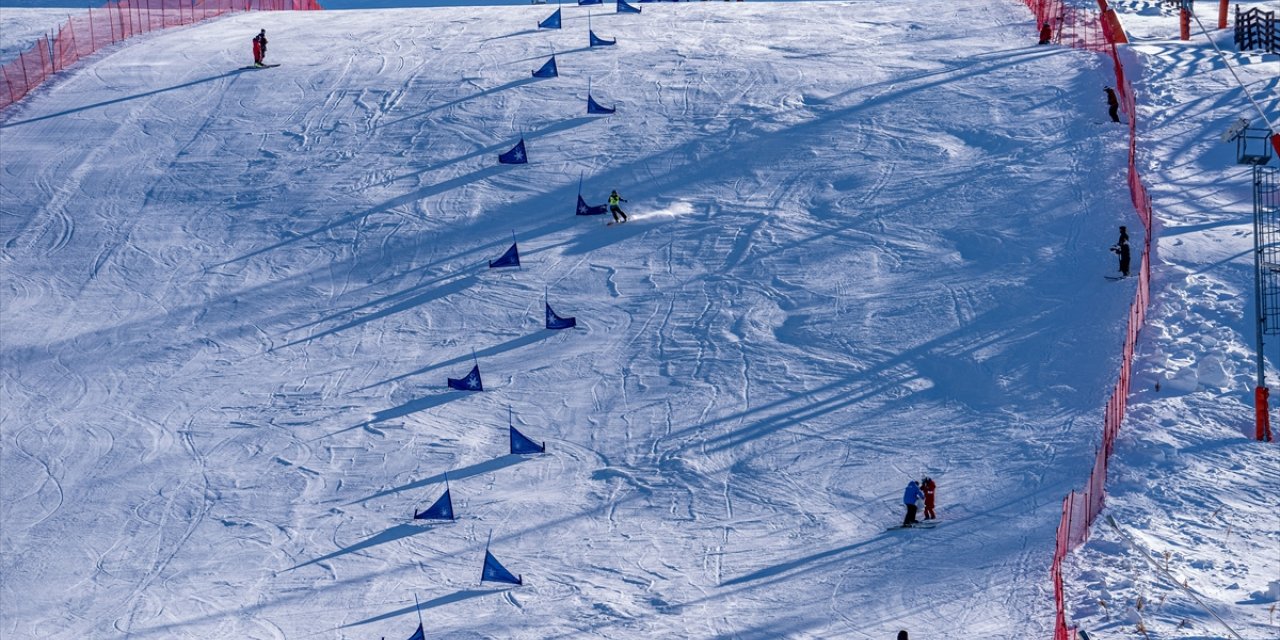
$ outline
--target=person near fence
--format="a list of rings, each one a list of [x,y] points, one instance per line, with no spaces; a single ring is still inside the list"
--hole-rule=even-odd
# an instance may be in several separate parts
[[[1119,256],[1119,263],[1118,267],[1120,272],[1123,277],[1129,277],[1131,255],[1127,235],[1122,226],[1122,234],[1120,239],[1116,244],[1111,247],[1111,251]]]
[[[1119,102],[1116,94],[1113,88],[1109,86],[1104,88],[1109,109],[1109,114],[1113,122],[1120,122],[1118,114]]]
[[[254,65],[258,67],[264,66],[264,60],[267,49],[267,39],[265,35],[265,29],[263,29],[252,39],[253,47]]]
[[[903,501],[906,507],[906,514],[902,527],[909,527],[918,523],[916,517],[918,501],[924,496],[918,484],[915,480],[911,480],[904,491]]]
[[[924,497],[924,519],[929,520],[936,519],[935,504],[936,482],[931,478],[927,476],[922,479],[920,486]]]
[[[1040,30],[1040,38],[1038,44],[1043,45],[1050,43],[1052,35],[1052,29],[1048,21],[1045,21]]]

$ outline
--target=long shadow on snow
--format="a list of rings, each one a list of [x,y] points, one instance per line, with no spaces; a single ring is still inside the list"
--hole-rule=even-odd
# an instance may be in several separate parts
[[[524,85],[537,80],[533,77],[529,77],[507,82],[501,85],[433,106],[423,110],[392,121],[381,123],[375,126],[371,130],[381,129],[409,120],[421,117],[436,111],[460,104],[475,99]]]
[[[550,52],[524,58],[511,60],[511,64],[531,61],[544,60],[549,58],[551,54]],[[560,56],[587,51],[593,49],[593,47],[587,46],[583,46],[577,48],[560,51],[555,51],[553,55]],[[535,71],[531,69],[530,72]]]
[[[438,170],[477,157],[489,155],[495,156],[493,162],[497,162],[496,155],[507,150],[512,147],[515,141],[511,139],[506,139],[500,143],[488,146],[466,154],[373,184],[368,186],[379,186],[389,184],[407,178],[415,177],[428,172]],[[527,141],[572,129],[600,119],[596,117],[582,116],[550,124],[540,129],[523,132],[522,137]],[[512,165],[496,165],[509,167]]]
[[[298,564],[283,571],[289,571],[353,553],[387,543],[410,537],[431,529],[433,525],[420,525],[401,524],[392,527],[363,541],[318,558]]]
[[[369,427],[375,424],[402,417],[451,402],[471,393],[463,391],[452,391],[450,392],[416,399],[396,407],[375,412],[373,419],[314,438],[307,442],[313,442],[331,437],[363,427]]]
[[[406,296],[423,288],[441,283],[455,278],[462,279],[475,279],[477,275],[463,276],[470,269],[464,268],[426,280],[393,293],[387,294],[380,298],[373,300],[339,311],[331,313],[320,318],[297,326],[288,331],[296,331],[304,329],[336,319],[342,316],[360,311],[383,303],[387,303]],[[449,257],[450,260],[459,258],[460,254]]]
[[[475,353],[475,357],[496,355],[524,347],[547,339],[555,335],[557,331],[544,329],[508,341],[499,345],[485,348]],[[376,382],[354,390],[353,392],[363,391],[368,389],[457,364],[472,361],[472,355],[468,354],[432,364],[391,378]]]
[[[525,35],[529,35],[539,33],[545,30],[539,28],[532,29],[528,29],[499,36],[484,39],[479,42],[488,42],[498,40]]]
[[[251,258],[360,220],[376,213],[382,212],[488,178],[509,169],[510,165],[499,165],[495,164],[449,180],[422,188],[393,198],[360,212],[346,216],[323,226],[228,260],[210,265],[209,268],[223,266]]]
[[[9,128],[73,114],[84,111],[104,107],[181,89],[238,75],[246,69],[237,69],[217,75],[203,78],[172,86],[105,101],[19,121],[0,124],[0,129]]]
[[[889,539],[890,534],[886,532],[873,538],[812,554],[804,557],[767,567],[720,583],[721,588],[767,578],[805,566],[816,561],[841,555],[849,551]]]
[[[441,286],[430,292],[421,294],[368,315],[314,335],[298,339],[278,347],[272,347],[270,351],[311,341],[318,338],[416,307],[422,304],[468,289],[479,281],[481,276],[474,273]],[[465,271],[459,270],[406,288],[334,313],[290,329],[286,333],[307,328],[356,312],[404,297],[422,288],[458,276]],[[528,259],[554,247],[542,247],[535,249],[522,251],[521,257],[525,264],[530,263]],[[506,246],[505,239],[489,244]],[[483,269],[483,262],[479,262],[475,268]],[[450,259],[455,259],[463,254],[457,254]]]
[[[508,454],[503,456],[450,471],[446,474],[455,481],[513,466],[527,460],[523,456]],[[441,473],[403,485],[382,491],[346,504],[348,506],[363,503],[371,500],[409,490],[444,482],[446,473]]]
[[[462,590],[417,604],[341,626],[342,629],[368,624],[404,615],[413,614],[421,610],[429,609],[482,596],[508,591],[512,587],[486,590]]]
[[[473,275],[464,277],[375,312],[307,337],[301,338],[272,349],[283,348],[305,343],[397,313],[408,310],[431,301],[468,289],[478,281],[478,277]],[[360,305],[357,309],[374,305],[382,301],[376,301]],[[402,294],[394,294],[388,297],[397,297]]]
[[[856,377],[842,379],[746,410],[702,422],[671,433],[670,440],[705,432],[711,427],[738,422],[747,423],[730,431],[681,445],[681,449],[696,448],[701,451],[716,452],[746,444],[790,427],[855,405],[868,399],[903,387],[905,383],[924,377],[930,366],[929,362],[942,356],[954,360],[963,355],[974,355],[994,346],[1008,347],[1009,338],[1019,334],[1012,327],[1006,326],[975,336],[969,328],[963,328],[935,338],[909,350],[895,354],[859,373]],[[1016,323],[1024,319],[1012,317],[997,307],[970,321],[970,325],[999,327],[1003,324]],[[1029,330],[1022,335],[1024,340],[1032,339],[1039,331]],[[998,394],[999,389],[991,389],[986,394]]]

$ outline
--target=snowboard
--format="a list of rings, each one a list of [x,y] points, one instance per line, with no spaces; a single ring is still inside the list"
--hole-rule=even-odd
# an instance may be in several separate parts
[[[909,526],[900,525],[888,528],[886,531],[891,531],[911,529],[934,529],[938,524],[937,520],[929,520],[927,521],[920,521],[913,525]]]
[[[1113,281],[1126,279],[1130,276],[1104,276],[1107,280],[1111,280]]]
[[[240,68],[243,70],[259,69],[274,68],[280,66],[280,62],[275,64],[265,64],[261,66],[251,65]]]

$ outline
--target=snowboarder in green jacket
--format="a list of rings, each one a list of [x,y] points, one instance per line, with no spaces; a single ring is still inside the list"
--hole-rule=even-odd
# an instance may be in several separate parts
[[[627,222],[627,215],[618,206],[620,202],[626,202],[626,200],[620,197],[617,191],[613,190],[610,195],[608,201],[609,209],[615,222]]]

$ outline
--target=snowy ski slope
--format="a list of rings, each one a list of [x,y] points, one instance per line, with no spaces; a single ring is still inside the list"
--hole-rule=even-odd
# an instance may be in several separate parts
[[[590,27],[617,47],[587,48],[588,9],[565,5],[562,31],[534,29],[554,6],[480,7],[244,15],[133,39],[42,88],[0,120],[0,304],[1,635],[11,638],[407,638],[417,625],[416,596],[430,637],[884,638],[905,627],[917,638],[1047,638],[1053,615],[1047,573],[1061,498],[1087,474],[1132,288],[1109,281],[1116,224],[1135,226],[1123,177],[1125,140],[1105,120],[1099,89],[1111,72],[1096,55],[1030,44],[1030,16],[1018,3],[920,1],[908,12],[896,2],[644,4],[641,16],[592,10]],[[884,531],[901,519],[901,487],[926,472],[939,480],[941,526],[932,531]],[[580,179],[592,205],[617,188],[633,221],[620,226],[572,214]],[[442,493],[447,471],[458,522],[425,526],[408,518]],[[527,583],[514,589],[477,581],[489,534],[492,552]],[[508,409],[520,431],[548,444],[545,456],[505,456]],[[266,27],[274,70],[246,70],[249,36]],[[470,370],[475,354],[487,391],[451,392],[443,383]],[[542,328],[543,295],[579,328],[555,333]],[[524,136],[531,164],[497,165],[496,156]],[[523,268],[489,271],[515,234]],[[529,77],[554,49],[561,77]],[[617,115],[586,116],[588,77],[593,96]]]

